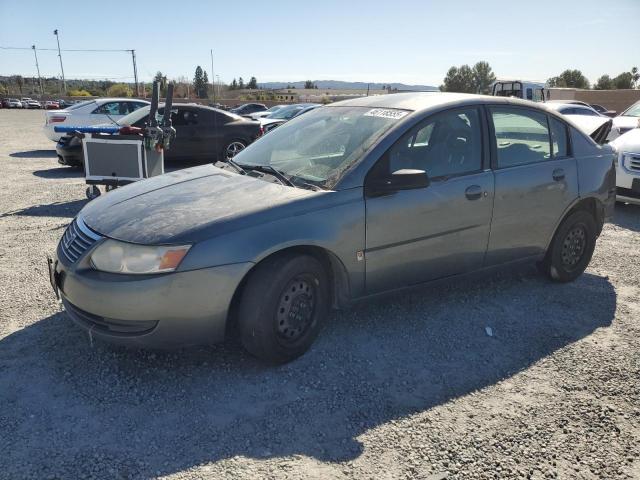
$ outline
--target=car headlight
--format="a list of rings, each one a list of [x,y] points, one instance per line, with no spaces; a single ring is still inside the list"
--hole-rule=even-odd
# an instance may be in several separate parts
[[[148,274],[170,272],[175,270],[190,249],[190,245],[174,246],[149,246],[127,243],[109,239],[99,245],[91,255],[90,262],[94,269],[106,272],[129,274]]]

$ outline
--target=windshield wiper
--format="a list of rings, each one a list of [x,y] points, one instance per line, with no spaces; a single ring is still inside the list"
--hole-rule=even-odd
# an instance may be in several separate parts
[[[270,165],[243,165],[242,167],[246,169],[259,171],[263,173],[267,173],[270,174],[280,181],[283,185],[295,187],[294,183],[281,172]]]
[[[246,172],[244,168],[238,164],[231,158],[227,157],[225,161],[230,165],[234,167],[238,172],[239,173],[243,175],[246,175]]]

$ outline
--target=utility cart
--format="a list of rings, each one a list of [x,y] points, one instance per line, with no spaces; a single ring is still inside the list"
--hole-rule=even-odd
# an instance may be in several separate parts
[[[171,114],[173,84],[169,84],[164,112],[170,112],[158,119],[159,83],[154,83],[148,123],[143,128],[114,126],[98,127],[55,127],[55,131],[78,137],[82,140],[86,184],[88,185],[86,192],[87,198],[93,199],[101,194],[99,186],[104,185],[106,191],[137,181],[164,173],[164,151],[169,148],[175,136],[175,130],[171,124]]]

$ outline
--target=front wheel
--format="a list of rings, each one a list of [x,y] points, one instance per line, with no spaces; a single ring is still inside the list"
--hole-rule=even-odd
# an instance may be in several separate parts
[[[582,274],[591,260],[597,236],[597,228],[596,221],[590,213],[585,211],[577,211],[568,216],[561,224],[554,237],[545,257],[540,266],[543,272],[553,280],[560,282],[569,282],[574,280]]]
[[[250,276],[242,294],[238,311],[238,323],[241,342],[247,351],[259,358],[268,362],[277,364],[291,361],[306,352],[317,336],[329,310],[330,292],[327,274],[322,264],[312,256],[285,254],[268,259],[257,266]]]

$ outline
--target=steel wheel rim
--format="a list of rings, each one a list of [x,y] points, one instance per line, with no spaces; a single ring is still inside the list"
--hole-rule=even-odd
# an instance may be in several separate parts
[[[245,146],[242,142],[236,141],[231,143],[227,146],[226,151],[227,158],[232,158],[241,151],[244,150]]]
[[[576,225],[566,235],[562,245],[561,256],[563,264],[568,270],[575,268],[582,258],[586,249],[587,237],[585,228],[581,225]]]
[[[315,322],[315,317],[317,293],[314,282],[305,276],[297,276],[289,282],[283,291],[278,302],[276,314],[276,324],[277,334],[280,340],[285,343],[294,343],[304,336],[312,327]]]

